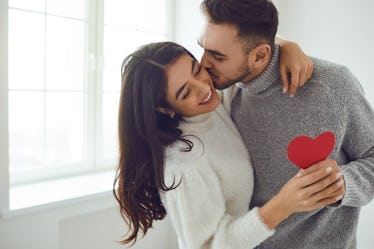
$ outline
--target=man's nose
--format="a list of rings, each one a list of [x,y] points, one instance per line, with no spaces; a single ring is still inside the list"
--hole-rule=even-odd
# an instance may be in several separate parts
[[[204,52],[201,58],[201,65],[205,68],[211,68],[212,66],[212,65],[208,59],[207,56],[206,52]]]

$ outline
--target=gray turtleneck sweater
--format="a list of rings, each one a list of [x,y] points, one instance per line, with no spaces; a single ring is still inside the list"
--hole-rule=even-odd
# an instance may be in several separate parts
[[[343,171],[346,188],[346,193],[342,201],[334,205],[311,212],[298,213],[291,216],[277,227],[275,234],[263,242],[258,248],[267,249],[356,249],[356,231],[361,206],[368,204],[373,198],[374,194],[374,116],[373,111],[365,97],[358,81],[346,67],[318,59],[313,59],[315,66],[312,77],[306,85],[299,89],[297,95],[292,98],[282,93],[282,87],[279,72],[279,47],[276,46],[271,61],[265,70],[258,76],[246,84],[237,83],[241,86],[232,103],[232,117],[240,132],[252,159],[254,170],[255,182],[253,195],[250,207],[261,206],[274,196],[289,179],[297,173],[298,168],[288,160],[286,152],[289,143],[294,137],[302,135],[314,137],[325,131],[332,131],[336,137],[336,143],[330,158],[335,159]]]

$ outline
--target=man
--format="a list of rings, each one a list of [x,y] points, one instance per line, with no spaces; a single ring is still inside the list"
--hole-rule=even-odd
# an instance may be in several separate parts
[[[262,243],[258,248],[271,249],[277,248],[284,249],[351,249],[356,248],[356,230],[361,207],[373,200],[374,190],[374,113],[364,96],[360,84],[346,67],[318,59],[314,59],[314,71],[312,77],[307,84],[298,90],[298,94],[293,99],[282,94],[281,79],[279,72],[279,46],[273,43],[277,31],[278,15],[276,8],[269,0],[203,0],[202,8],[208,19],[205,31],[199,43],[204,49],[202,64],[209,72],[217,88],[224,89],[238,82],[239,87],[231,106],[232,116],[249,150],[254,168],[255,180],[254,192],[250,207],[261,206],[279,191],[286,181],[299,170],[288,160],[286,152],[288,145],[293,138],[303,135],[314,138],[323,132],[330,131],[335,134],[336,142],[330,157],[336,160],[344,176],[337,174],[337,178],[342,177],[338,184],[346,190],[342,200],[331,206],[311,212],[301,213],[291,216],[276,228],[275,234]],[[334,193],[339,200],[341,193]]]

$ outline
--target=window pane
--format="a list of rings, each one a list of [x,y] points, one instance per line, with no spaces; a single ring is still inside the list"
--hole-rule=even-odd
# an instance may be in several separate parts
[[[44,167],[44,127],[43,122],[44,118],[44,100],[42,92],[33,92],[11,91],[9,93],[9,142],[10,164],[10,173],[35,169]]]
[[[103,96],[103,143],[102,147],[103,151],[103,159],[112,159],[118,157],[118,121],[118,111],[119,99],[120,93],[104,93]]]
[[[104,23],[106,24],[119,26],[123,27],[130,28],[159,33],[166,34],[166,0],[140,0],[136,1],[130,0],[105,0],[105,6]]]
[[[145,44],[149,43],[154,42],[166,41],[166,36],[157,34],[141,32],[138,32],[137,39],[138,44]]]
[[[45,38],[44,33],[45,25],[45,15],[16,10],[9,10],[9,89],[43,89],[44,85],[44,42]]]
[[[71,163],[76,163],[82,161],[84,158],[84,140],[85,136],[84,121],[84,98],[83,93],[70,93],[68,92],[64,93],[48,92],[46,95],[46,164],[49,166],[62,166]]]
[[[107,0],[103,3],[105,4],[104,9],[104,23],[107,24],[113,25],[130,28],[135,28],[137,25],[137,20],[145,17],[141,15],[141,11],[139,8],[139,1],[129,0]],[[155,1],[151,0],[149,1]]]
[[[47,19],[47,45],[46,52],[47,56],[46,60],[47,84],[47,89],[62,90],[82,90],[84,87],[84,74],[85,70],[84,63],[84,49],[85,27],[85,23],[81,21],[71,20],[63,18],[49,16]]]
[[[140,12],[138,12],[139,27],[140,30],[145,31],[155,32],[157,33],[166,34],[166,5],[165,0],[160,0],[156,1],[152,0],[143,0],[138,2],[140,6]]]
[[[31,0],[33,1],[27,0],[9,0],[9,5],[10,7],[19,8],[23,9],[36,11],[43,12],[45,11],[45,0]]]
[[[137,33],[131,30],[106,26],[104,30],[104,58],[105,62],[104,71],[104,82],[103,87],[104,91],[119,91],[121,84],[121,66],[123,61],[125,57],[136,49],[139,45],[136,40]]]
[[[47,0],[47,13],[57,15],[82,19],[85,19],[85,0]]]

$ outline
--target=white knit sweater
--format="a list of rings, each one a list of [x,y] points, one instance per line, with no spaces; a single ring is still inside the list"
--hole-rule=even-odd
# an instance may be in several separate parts
[[[249,211],[249,204],[253,187],[253,173],[248,152],[236,128],[224,107],[221,105],[213,112],[189,118],[180,124],[180,128],[185,135],[195,135],[186,137],[193,142],[193,149],[189,152],[181,152],[180,149],[186,147],[185,143],[179,141],[166,148],[165,155],[165,182],[168,187],[174,182],[180,184],[176,189],[160,193],[162,201],[175,230],[177,235],[180,249],[251,249],[273,234],[274,230],[269,230],[259,217],[257,207]]]

